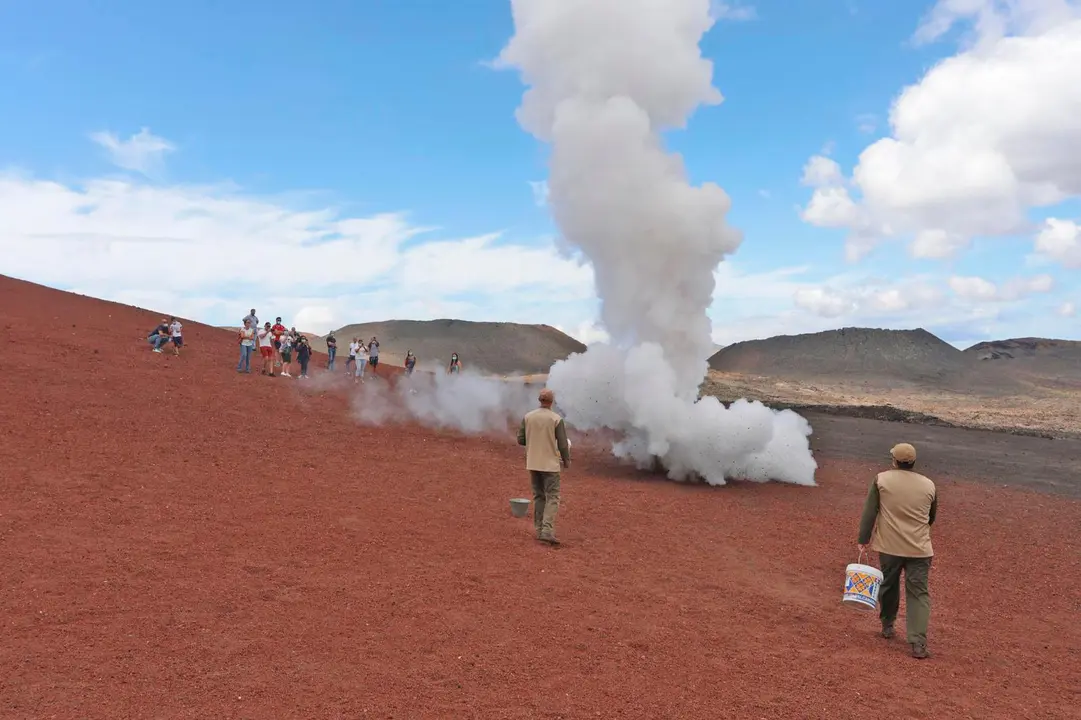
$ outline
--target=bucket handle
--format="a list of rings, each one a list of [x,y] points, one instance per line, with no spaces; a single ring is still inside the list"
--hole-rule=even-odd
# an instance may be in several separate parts
[[[859,548],[859,553],[857,563],[862,564],[863,562],[864,551],[862,547]]]

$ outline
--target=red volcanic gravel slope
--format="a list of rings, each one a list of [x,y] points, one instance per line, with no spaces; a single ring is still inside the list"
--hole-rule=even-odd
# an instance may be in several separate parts
[[[314,393],[301,382],[235,374],[234,339],[229,332],[186,322],[186,348],[181,358],[152,354],[143,339],[159,315],[0,278],[0,323],[6,342],[0,361],[0,566],[4,572],[0,603],[0,718],[867,718],[1081,718],[1081,650],[1076,533],[1081,517],[1077,501],[939,479],[942,496],[932,583],[931,661],[914,661],[901,640],[880,640],[875,617],[840,606],[844,564],[854,560],[854,533],[864,490],[876,467],[838,457],[821,458],[820,488],[735,483],[721,489],[651,480],[620,465],[580,437],[558,525],[566,546],[553,551],[532,541],[530,521],[511,518],[507,499],[527,492],[521,453],[510,436],[472,439],[410,427],[367,428],[349,420],[348,385]]]

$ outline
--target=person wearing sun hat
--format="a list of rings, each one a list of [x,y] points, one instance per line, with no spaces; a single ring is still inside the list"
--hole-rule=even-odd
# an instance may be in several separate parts
[[[894,638],[894,625],[900,603],[900,576],[904,572],[906,601],[906,633],[913,657],[919,659],[931,657],[927,647],[927,632],[931,607],[928,582],[933,553],[931,531],[937,512],[937,492],[935,484],[928,478],[914,471],[917,451],[910,443],[899,443],[890,450],[893,468],[877,475],[869,488],[860,522],[858,543],[862,553],[869,545],[879,556],[883,578],[879,593],[880,618],[883,638]]]

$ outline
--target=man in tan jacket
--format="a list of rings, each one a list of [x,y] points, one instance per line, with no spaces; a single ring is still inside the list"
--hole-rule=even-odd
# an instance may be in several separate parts
[[[570,468],[570,452],[563,418],[552,409],[554,394],[552,390],[545,388],[539,394],[540,407],[526,414],[518,431],[517,439],[519,444],[526,447],[526,466],[531,476],[534,510],[534,522],[538,540],[553,545],[559,544],[554,533],[554,523],[560,500],[560,467]]]
[[[901,443],[891,449],[893,469],[878,474],[868,492],[861,520],[858,541],[862,553],[868,544],[879,554],[881,567],[884,577],[879,595],[882,636],[887,639],[894,637],[894,622],[898,612],[900,597],[900,577],[903,570],[905,577],[907,638],[914,658],[921,659],[930,657],[926,640],[931,604],[928,586],[929,573],[933,555],[931,528],[937,515],[937,492],[934,483],[926,477],[913,471],[916,459],[916,450],[911,444]]]

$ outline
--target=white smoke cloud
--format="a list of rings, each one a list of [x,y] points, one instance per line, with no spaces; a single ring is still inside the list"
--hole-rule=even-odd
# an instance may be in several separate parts
[[[722,102],[722,95],[712,85],[712,63],[701,57],[698,42],[713,24],[709,0],[511,0],[516,32],[495,63],[497,67],[518,69],[529,88],[516,115],[523,128],[552,146],[548,203],[566,241],[592,262],[604,328],[611,338],[552,366],[548,381],[569,423],[580,429],[611,428],[625,435],[613,452],[646,467],[658,455],[674,480],[699,475],[714,485],[734,477],[814,485],[815,464],[808,447],[809,423],[790,411],[776,412],[757,403],[742,401],[727,408],[711,397],[695,402],[713,345],[707,309],[712,301],[715,268],[742,240],[740,233],[725,223],[731,200],[717,184],[689,185],[680,156],[664,153],[660,132],[683,127],[696,106]]]
[[[538,388],[519,382],[505,381],[476,374],[466,370],[457,375],[448,375],[440,369],[422,371],[418,370],[412,376],[398,376],[395,382],[388,382],[380,378],[370,379],[358,386],[358,391],[353,397],[353,415],[362,424],[377,425],[414,422],[438,430],[452,430],[470,434],[500,433],[505,435],[509,426],[520,422],[523,415],[537,405]]]

